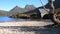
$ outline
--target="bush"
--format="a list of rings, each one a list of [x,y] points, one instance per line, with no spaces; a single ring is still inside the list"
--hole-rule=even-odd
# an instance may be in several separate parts
[[[54,14],[45,14],[43,17],[43,19],[52,19],[53,15]]]

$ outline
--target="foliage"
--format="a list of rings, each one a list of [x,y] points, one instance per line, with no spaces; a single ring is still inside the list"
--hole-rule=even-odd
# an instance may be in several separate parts
[[[43,19],[52,19],[53,14],[45,14],[43,17]]]
[[[34,13],[23,14],[25,13],[20,14],[22,13],[18,14],[14,14],[10,17],[17,18],[29,18],[33,19],[42,18],[38,16],[40,16],[40,14],[39,13],[33,12]]]
[[[60,8],[56,9],[55,8],[55,13],[56,13],[60,12]]]

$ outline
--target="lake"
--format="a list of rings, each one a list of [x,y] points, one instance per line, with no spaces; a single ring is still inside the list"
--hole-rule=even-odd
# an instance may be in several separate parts
[[[44,19],[40,20],[35,19],[37,20],[32,19],[28,19],[16,18],[11,18],[8,16],[0,16],[0,22],[16,22],[27,21],[43,21],[47,22],[45,21],[50,22],[52,21],[50,19],[46,20],[48,19],[42,20]]]
[[[27,19],[15,18],[11,18],[8,16],[0,16],[0,22],[13,22],[17,21],[15,22],[20,21],[25,21]]]

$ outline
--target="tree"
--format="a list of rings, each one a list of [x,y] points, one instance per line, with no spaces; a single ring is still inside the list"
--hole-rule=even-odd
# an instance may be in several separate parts
[[[48,4],[50,5],[50,12],[49,13],[53,13],[54,15],[54,11],[55,9],[53,4],[53,0],[48,0]],[[51,11],[52,11],[53,12],[51,12]]]
[[[49,15],[53,18],[50,19],[54,22],[54,25],[58,24],[60,21],[58,21],[56,17],[58,16],[54,16],[58,14],[55,13],[55,8],[53,4],[53,0],[48,0],[48,3],[50,7],[50,12],[49,10],[48,14],[49,12],[48,17]],[[44,9],[47,11],[43,4],[41,0],[40,1]]]

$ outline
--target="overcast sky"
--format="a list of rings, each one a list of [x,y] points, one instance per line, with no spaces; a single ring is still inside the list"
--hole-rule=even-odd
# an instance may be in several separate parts
[[[40,0],[0,0],[0,10],[4,10],[9,11],[10,10],[17,5],[18,6],[22,8],[26,7],[24,6],[28,4],[29,5],[34,5],[36,7],[40,7],[41,5]],[[44,6],[47,2],[47,0],[42,0],[44,4]]]

